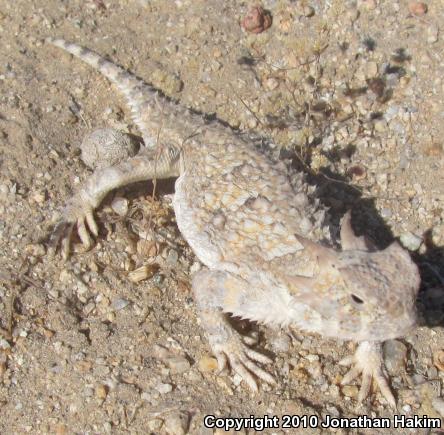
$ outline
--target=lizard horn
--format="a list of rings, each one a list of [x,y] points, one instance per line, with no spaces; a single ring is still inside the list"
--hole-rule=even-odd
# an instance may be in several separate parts
[[[336,262],[337,258],[337,252],[333,249],[314,242],[306,238],[299,235],[296,235],[297,240],[303,245],[303,247],[312,253],[316,256],[321,268],[323,264],[331,264]]]
[[[360,250],[369,251],[369,244],[364,236],[356,236],[352,228],[351,223],[351,213],[349,210],[343,217],[341,222],[341,226],[340,235],[342,249],[345,251],[348,250]]]

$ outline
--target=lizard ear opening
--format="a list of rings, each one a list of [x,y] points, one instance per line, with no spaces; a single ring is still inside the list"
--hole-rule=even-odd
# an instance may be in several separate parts
[[[350,250],[357,250],[368,251],[371,247],[369,241],[363,236],[356,236],[352,228],[351,223],[351,213],[349,210],[343,217],[341,222],[341,226],[340,235],[342,249],[345,251]]]

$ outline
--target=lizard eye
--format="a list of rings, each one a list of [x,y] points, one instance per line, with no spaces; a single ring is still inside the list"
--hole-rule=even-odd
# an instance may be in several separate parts
[[[354,294],[351,294],[350,296],[354,304],[359,305],[357,306],[362,306],[364,304],[364,300],[363,300],[359,297]]]

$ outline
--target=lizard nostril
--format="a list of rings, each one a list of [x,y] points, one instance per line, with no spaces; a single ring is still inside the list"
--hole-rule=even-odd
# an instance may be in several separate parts
[[[364,301],[360,298],[357,296],[353,294],[350,295],[352,300],[357,304],[362,305],[360,304],[364,304]]]

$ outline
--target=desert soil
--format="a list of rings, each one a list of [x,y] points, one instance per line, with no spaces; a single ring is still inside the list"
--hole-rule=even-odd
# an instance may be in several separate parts
[[[426,10],[409,11],[409,1],[267,0],[262,5],[273,15],[272,27],[259,34],[245,32],[239,23],[254,3],[231,0],[113,0],[0,0],[0,217],[0,434],[148,434],[214,433],[203,427],[203,416],[297,415],[391,417],[394,413],[377,390],[363,405],[356,404],[359,382],[344,387],[339,384],[346,369],[337,363],[356,346],[295,331],[274,331],[255,325],[240,325],[259,332],[259,347],[273,355],[274,363],[266,368],[277,377],[277,386],[263,385],[254,396],[235,374],[219,374],[198,320],[190,289],[190,276],[198,262],[178,231],[170,204],[173,183],[158,183],[155,196],[150,182],[113,192],[97,212],[101,233],[90,252],[73,254],[68,261],[48,254],[46,241],[65,201],[91,172],[81,161],[79,147],[85,135],[102,126],[138,135],[123,99],[104,77],[69,55],[43,42],[46,36],[60,37],[90,47],[145,79],[184,105],[221,119],[234,128],[263,138],[263,146],[305,173],[332,214],[332,228],[347,209],[352,208],[355,230],[370,237],[381,248],[397,237],[408,248],[421,270],[422,284],[418,302],[421,324],[411,335],[385,343],[385,360],[400,414],[442,417],[444,405],[440,397],[444,376],[443,306],[444,187],[443,154],[444,120],[444,11],[441,0],[428,0]],[[273,429],[266,433],[349,433],[347,429]],[[146,279],[138,281],[133,272],[143,266]],[[383,433],[408,433],[392,428]],[[410,433],[431,433],[421,428]]]

